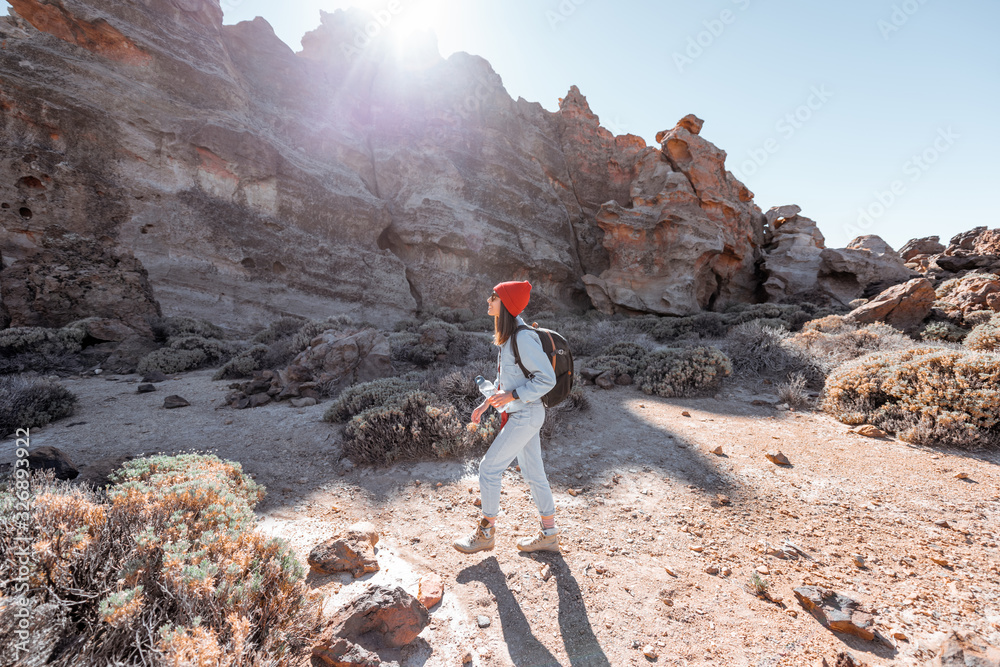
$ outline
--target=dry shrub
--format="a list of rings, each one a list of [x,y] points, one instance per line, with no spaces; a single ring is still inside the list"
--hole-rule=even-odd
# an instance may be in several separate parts
[[[240,345],[232,342],[190,334],[170,338],[166,347],[178,350],[199,350],[205,354],[205,364],[214,365],[226,362],[240,350]]]
[[[961,343],[969,333],[969,330],[958,326],[950,322],[939,321],[927,324],[920,333],[921,340],[932,342],[935,341],[943,341],[957,343]]]
[[[207,357],[204,351],[200,349],[188,350],[165,347],[154,351],[144,357],[138,362],[136,370],[137,374],[146,375],[156,371],[168,374],[172,374],[195,369],[206,361]]]
[[[919,444],[932,445],[944,444],[969,449],[1000,446],[1000,355],[924,346],[900,351],[871,354],[838,368],[827,379],[824,408],[838,419],[849,424],[869,423],[891,432],[896,432],[901,439]]]
[[[284,542],[257,533],[252,508],[263,496],[265,490],[243,474],[239,465],[210,456],[190,455],[150,457],[129,462],[112,477],[118,484],[103,494],[36,476],[31,486],[35,506],[29,528],[34,560],[29,577],[31,604],[57,604],[68,620],[53,643],[47,662],[54,665],[141,664],[165,665],[196,664],[247,666],[288,662],[319,628],[320,599],[311,596],[303,580],[304,569]],[[0,537],[0,580],[9,582],[13,576],[12,535],[6,530]],[[9,511],[15,501],[11,487],[0,491],[0,508]]]
[[[633,378],[646,367],[646,360],[650,349],[637,343],[627,342],[619,342],[606,347],[601,354],[593,358],[587,363],[587,367],[597,371],[610,371],[616,376],[626,374]]]
[[[313,339],[324,332],[330,330],[346,330],[356,328],[356,324],[352,318],[346,315],[335,315],[322,320],[310,320],[301,325],[299,329],[291,338],[289,349],[293,356],[307,349]]]
[[[828,320],[827,325],[811,327],[808,323],[800,333],[791,335],[785,342],[785,347],[796,351],[800,358],[808,361],[809,367],[804,369],[810,377],[814,374],[825,376],[842,364],[873,352],[903,350],[914,347],[919,344],[892,326],[880,323],[869,324],[861,327],[845,322],[837,323]]]
[[[482,420],[479,426],[470,431],[455,406],[428,392],[418,390],[399,395],[387,404],[370,408],[356,415],[349,421],[345,430],[344,452],[351,460],[375,464],[388,464],[399,460],[424,458],[432,456],[445,457],[475,452],[488,447],[496,436],[499,422],[495,412]]]
[[[763,373],[800,372],[811,378],[819,376],[814,363],[807,352],[796,346],[789,344],[789,332],[784,328],[775,326],[767,321],[753,320],[737,325],[731,329],[725,341],[725,349],[732,363],[735,373],[742,376],[755,376]]]
[[[731,373],[732,365],[728,357],[719,350],[712,347],[701,346],[686,348],[670,348],[654,351],[646,357],[646,368],[637,375],[636,383],[645,393],[668,397],[692,396],[713,390],[723,378]]]
[[[271,352],[271,347],[259,343],[241,351],[224,364],[213,376],[213,380],[233,379],[252,376],[253,372],[265,368],[265,362]]]
[[[397,397],[415,390],[418,384],[395,377],[389,377],[354,385],[342,391],[338,397],[325,412],[323,417],[325,421],[337,423],[346,421],[370,408],[392,403]]]
[[[80,352],[85,335],[85,330],[79,327],[69,325],[61,329],[51,329],[40,327],[16,327],[0,330],[0,374],[34,371],[38,372],[54,369],[72,369],[76,367],[76,355]]]
[[[272,322],[265,328],[255,333],[251,338],[251,342],[269,345],[281,339],[288,339],[292,337],[302,329],[306,321],[300,318],[292,317],[283,317]]]
[[[56,420],[73,414],[77,400],[74,394],[57,383],[39,377],[18,375],[0,376],[0,437],[5,437],[19,428],[28,428],[44,426]]]
[[[975,326],[965,339],[964,346],[971,350],[985,352],[996,352],[1000,351],[1000,314],[995,314],[986,322]]]
[[[808,383],[808,377],[803,373],[792,373],[787,379],[778,386],[778,395],[780,400],[794,408],[798,408],[808,405],[809,401],[806,391]]]
[[[225,339],[226,335],[222,328],[206,320],[197,318],[178,316],[176,317],[159,317],[150,319],[150,326],[158,341],[165,342],[172,338],[190,335],[199,336],[204,338]]]

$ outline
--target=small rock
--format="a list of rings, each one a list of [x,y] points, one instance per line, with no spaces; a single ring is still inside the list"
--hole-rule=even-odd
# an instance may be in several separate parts
[[[164,399],[163,407],[166,409],[170,409],[188,406],[191,404],[185,399],[178,395],[170,395]]]
[[[540,570],[540,576],[543,581],[547,581],[551,578],[552,574],[550,565],[547,562]]]
[[[417,599],[428,609],[440,602],[443,596],[444,586],[441,576],[434,572],[424,575],[419,579]]]
[[[791,464],[787,457],[780,451],[774,452],[769,452],[765,455],[768,460],[777,465],[787,466]]]
[[[730,504],[730,499],[727,495],[721,494],[717,494],[716,499],[719,505],[725,506]]]
[[[415,598],[398,586],[391,588],[384,585],[370,586],[349,604],[337,611],[319,637],[318,646],[328,646],[340,638],[353,640],[369,632],[376,631],[387,647],[398,648],[410,643],[429,625],[430,619],[427,609]]]
[[[224,421],[224,425],[230,425],[234,423],[234,420],[232,419],[227,419]]]
[[[569,495],[574,497],[578,495],[578,491],[576,489],[570,488],[566,490]]]
[[[790,407],[788,404],[784,403],[780,403],[774,406],[776,410],[781,411],[788,411]]]
[[[942,644],[934,660],[928,664],[934,667],[995,667],[1000,666],[1000,649],[991,646],[974,632],[963,630],[953,630]]]
[[[718,566],[714,565],[709,565],[704,570],[707,574],[712,575],[717,575],[720,571]]]
[[[137,386],[137,393],[147,393],[151,392],[156,391],[155,385],[151,383],[144,383]]]
[[[608,390],[615,388],[615,376],[611,371],[607,371],[596,377],[594,381],[596,385],[603,389]]]
[[[102,369],[98,368],[97,368],[93,371],[95,375],[99,375],[102,373]]]
[[[723,576],[727,577],[731,575],[733,570],[729,567],[724,567],[721,572]]]
[[[723,449],[721,445],[720,445],[709,451],[711,453],[718,456],[723,456],[724,454]]]
[[[948,521],[943,519],[933,522],[938,526],[944,528],[949,528],[951,527]]]
[[[317,404],[317,399],[310,397],[302,397],[298,398],[294,398],[290,399],[290,402],[294,407],[299,408],[313,406]]]
[[[876,636],[873,630],[873,616],[865,611],[860,603],[844,595],[831,590],[813,586],[804,586],[794,589],[794,594],[804,608],[813,613],[818,620],[833,631],[852,634],[870,641]]]
[[[687,411],[686,410],[681,412],[681,415],[685,417],[691,417],[691,414]]]
[[[889,437],[887,433],[879,428],[869,424],[865,424],[853,429],[849,429],[854,433],[867,437],[876,438],[884,438]]]
[[[677,577],[678,576],[676,570],[672,567],[668,565],[664,565],[663,567],[666,573],[671,576],[673,577]]]
[[[852,557],[855,565],[860,568],[865,568],[865,557],[861,554],[856,553],[852,555]]]
[[[955,473],[954,478],[957,479],[962,480],[970,478],[968,474],[964,472],[960,472],[956,474]]]
[[[892,632],[892,637],[900,641],[909,641],[908,636],[902,631],[897,629]]]
[[[167,375],[159,371],[153,371],[153,372],[146,374],[141,380],[142,383],[159,383],[164,381],[168,379]]]
[[[763,575],[767,575],[770,574],[769,568],[767,566],[763,565],[756,568],[756,572]]]
[[[651,660],[655,660],[658,656],[657,652],[653,646],[648,643],[643,649],[643,655],[647,658]]]
[[[632,377],[628,374],[622,374],[617,377],[615,381],[618,385],[622,386],[626,386],[631,385],[633,381]]]
[[[928,558],[933,562],[943,567],[951,567],[950,563],[947,558],[942,555],[932,555]]]
[[[477,497],[473,499],[472,504],[476,507],[481,507],[482,505],[482,501],[480,497]]]
[[[703,552],[704,548],[702,545],[689,545],[689,549],[695,552],[699,553]]]
[[[798,617],[797,616],[797,611],[794,609],[786,609],[786,614],[794,618]]]
[[[28,452],[28,466],[30,470],[52,470],[56,479],[63,480],[73,480],[79,476],[79,471],[65,452],[53,446],[41,446]]]
[[[354,463],[349,459],[345,458],[340,461],[340,464],[343,469],[349,471],[356,467]],[[415,484],[420,484],[419,480],[417,480]]]
[[[478,627],[482,628],[486,628],[490,626],[491,622],[490,618],[484,615],[478,615],[477,618],[477,623]]]

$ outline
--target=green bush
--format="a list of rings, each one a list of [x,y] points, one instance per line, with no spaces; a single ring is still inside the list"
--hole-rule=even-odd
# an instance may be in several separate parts
[[[424,367],[437,363],[448,363],[454,365],[462,365],[472,359],[490,355],[491,343],[484,338],[463,331],[454,325],[435,318],[420,323],[413,332],[408,325],[401,331],[389,335],[391,355],[394,360],[411,362]]]
[[[199,349],[191,350],[176,349],[168,347],[164,347],[154,351],[142,358],[137,365],[136,373],[144,375],[157,371],[167,374],[172,374],[194,369],[204,363],[207,357],[204,351]]]
[[[704,346],[685,348],[670,348],[651,352],[646,359],[646,368],[637,375],[636,382],[645,393],[668,397],[692,396],[713,390],[723,378],[731,373],[732,365],[728,357],[716,348]]]
[[[358,414],[373,407],[388,405],[394,402],[396,398],[413,391],[417,388],[417,383],[394,377],[390,377],[357,384],[345,389],[324,413],[323,419],[329,422],[344,422]]]
[[[798,365],[798,359],[783,344],[789,334],[784,328],[771,326],[768,322],[757,319],[739,324],[731,329],[726,339],[726,349],[735,371],[739,374],[758,374],[762,372],[777,372]]]
[[[835,320],[824,318],[827,322],[818,326],[806,325],[803,331],[793,335],[785,340],[786,347],[796,352],[803,361],[804,369],[810,376],[825,376],[840,365],[876,351],[904,350],[917,346],[916,342],[895,328],[882,323],[874,323],[859,327],[841,319]]]
[[[488,446],[496,435],[498,420],[493,416],[484,419],[477,429],[470,431],[454,406],[428,392],[412,391],[398,397],[388,405],[376,406],[357,414],[349,421],[345,430],[344,453],[354,461],[378,464],[388,464],[400,460],[435,456],[442,457],[468,453]]]
[[[346,315],[335,315],[322,320],[311,320],[302,325],[292,337],[290,351],[296,355],[308,348],[312,340],[322,333],[329,330],[343,330],[352,329],[356,326],[354,320]]]
[[[158,341],[164,342],[172,338],[189,335],[199,336],[205,338],[225,339],[226,335],[222,328],[206,320],[181,316],[174,317],[160,317],[151,319],[150,325]]]
[[[920,333],[920,337],[926,341],[942,341],[958,343],[962,342],[969,333],[969,331],[950,322],[933,322],[926,325]]]
[[[248,348],[241,351],[224,364],[213,376],[213,380],[234,379],[248,377],[255,371],[265,368],[264,362],[271,353],[272,348],[264,344],[257,343]]]
[[[292,337],[301,330],[306,321],[301,318],[291,317],[283,317],[270,323],[267,327],[256,333],[251,337],[251,342],[254,343],[269,345],[281,339]]]
[[[964,344],[968,349],[983,352],[996,352],[1000,351],[1000,314],[994,314],[989,321],[975,326],[965,339]]]
[[[874,353],[838,368],[827,378],[824,408],[839,420],[849,424],[868,423],[898,435],[902,440],[927,445],[942,444],[971,449],[1000,446],[1000,355],[925,346],[899,351]]]
[[[168,340],[167,347],[178,350],[199,350],[205,354],[205,363],[209,365],[215,365],[229,360],[239,350],[239,345],[234,343],[213,338],[207,338],[196,335],[181,335]]]
[[[39,327],[13,327],[0,330],[0,374],[33,371],[39,372],[52,369],[75,367],[75,355],[81,351],[81,345],[86,333],[77,327],[54,329]]]
[[[243,474],[239,465],[213,457],[191,454],[132,460],[111,477],[117,483],[104,494],[37,476],[31,487],[34,509],[28,535],[34,548],[27,595],[31,606],[54,605],[64,621],[46,628],[52,639],[38,661],[54,665],[152,664],[156,665],[205,664],[233,666],[294,663],[320,626],[321,596],[311,593],[304,580],[305,570],[286,543],[255,530],[256,518],[251,508],[262,498],[265,490]],[[1,531],[0,536],[0,581],[11,582],[16,564],[12,531]],[[0,490],[0,511],[10,512],[16,500],[11,487]]]
[[[587,367],[597,371],[610,371],[616,376],[626,374],[633,378],[645,368],[649,349],[634,342],[619,342],[606,347],[601,354],[593,358],[587,363]]]
[[[77,400],[74,394],[62,386],[50,381],[37,377],[14,375],[0,376],[0,437],[5,437],[19,428],[28,428],[44,426],[51,422],[73,414]]]

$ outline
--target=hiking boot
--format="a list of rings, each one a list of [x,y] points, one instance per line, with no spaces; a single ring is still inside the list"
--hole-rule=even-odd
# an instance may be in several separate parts
[[[454,541],[453,546],[459,551],[465,553],[473,553],[484,550],[491,550],[494,548],[495,536],[495,527],[491,525],[489,521],[484,518],[482,518],[475,531],[469,535]]]
[[[557,527],[550,529],[541,529],[535,536],[519,540],[516,546],[521,551],[530,552],[542,550],[560,552],[559,539],[560,529]]]

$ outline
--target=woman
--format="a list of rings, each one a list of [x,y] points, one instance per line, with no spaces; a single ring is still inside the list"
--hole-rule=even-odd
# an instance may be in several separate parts
[[[494,549],[495,520],[498,515],[502,474],[516,457],[541,517],[541,530],[533,537],[520,540],[516,546],[520,551],[559,550],[559,531],[554,522],[555,508],[553,496],[543,466],[539,433],[545,418],[545,409],[540,399],[554,387],[556,380],[555,373],[536,333],[531,330],[516,331],[519,326],[527,326],[519,315],[529,302],[531,286],[527,281],[499,283],[489,298],[488,314],[494,317],[495,329],[494,341],[500,348],[497,385],[497,392],[474,409],[471,420],[477,425],[488,407],[506,408],[508,419],[480,463],[479,478],[483,517],[472,534],[454,541],[454,548],[465,553]],[[515,360],[511,343],[514,335],[518,335],[517,342],[521,361],[532,377],[527,379]]]

